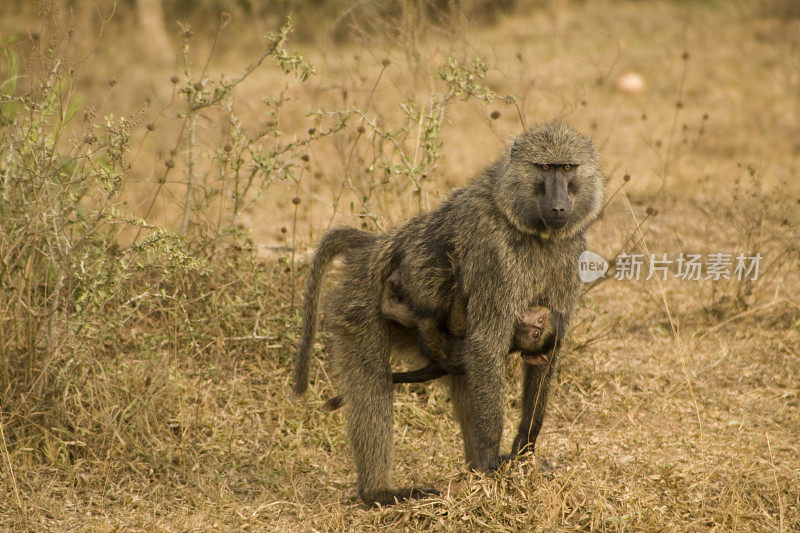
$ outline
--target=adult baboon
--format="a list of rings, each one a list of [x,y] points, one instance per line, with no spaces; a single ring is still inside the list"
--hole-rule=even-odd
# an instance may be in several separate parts
[[[381,297],[387,278],[396,272],[405,297],[418,315],[441,316],[448,311],[453,293],[465,295],[467,329],[462,350],[465,375],[451,377],[451,397],[462,432],[467,463],[487,473],[499,467],[504,403],[504,360],[510,350],[515,318],[535,304],[559,311],[567,327],[580,295],[577,258],[586,247],[584,231],[600,214],[604,179],[591,141],[558,121],[538,126],[516,138],[505,153],[466,186],[455,191],[436,210],[418,215],[400,227],[374,237],[350,228],[337,228],[325,234],[314,256],[307,282],[303,336],[296,359],[295,392],[302,393],[307,387],[309,357],[314,336],[321,280],[335,255],[343,254],[344,268],[339,282],[327,299],[326,326],[330,332],[334,366],[346,411],[347,426],[358,475],[358,493],[365,502],[386,504],[435,492],[429,489],[393,487],[389,475],[392,456],[392,388],[390,351],[403,342],[402,330],[381,315]],[[557,362],[557,348],[546,365],[525,365],[522,398],[522,415],[511,455],[532,450],[543,420],[551,378]]]

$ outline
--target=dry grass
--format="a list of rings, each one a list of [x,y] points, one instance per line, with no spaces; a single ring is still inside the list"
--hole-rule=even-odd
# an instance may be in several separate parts
[[[289,374],[299,319],[291,286],[301,286],[304,254],[331,219],[378,229],[396,223],[461,183],[496,155],[521,126],[515,105],[453,102],[441,131],[444,148],[429,177],[416,184],[394,178],[384,187],[371,187],[375,173],[365,170],[377,153],[372,128],[358,134],[358,115],[344,132],[315,142],[295,180],[277,180],[235,221],[257,242],[260,261],[235,248],[198,256],[210,268],[165,281],[148,270],[119,285],[121,292],[144,286],[164,292],[131,311],[132,319],[102,338],[97,328],[62,348],[53,393],[27,401],[8,392],[34,390],[36,374],[3,382],[0,416],[0,528],[12,530],[367,530],[381,528],[451,530],[800,530],[800,251],[796,229],[800,219],[800,20],[785,11],[717,3],[654,2],[623,2],[537,3],[482,30],[456,19],[448,29],[422,33],[412,22],[401,25],[399,35],[334,44],[322,32],[298,47],[319,72],[308,84],[290,81],[280,120],[281,140],[299,138],[326,123],[306,116],[308,110],[359,107],[393,131],[403,124],[398,105],[409,97],[426,106],[444,58],[483,56],[490,67],[486,84],[499,94],[514,94],[527,123],[561,116],[596,139],[614,192],[627,172],[632,178],[590,233],[591,248],[609,258],[621,248],[640,253],[762,252],[764,279],[752,286],[705,282],[603,282],[586,295],[536,452],[557,467],[545,474],[534,461],[513,463],[504,474],[489,478],[467,472],[463,464],[459,433],[442,386],[398,388],[395,402],[395,480],[438,487],[445,496],[379,509],[366,509],[356,500],[353,471],[341,415],[321,407],[333,390],[322,351],[308,395],[300,401],[290,395]],[[105,35],[80,74],[76,89],[103,114],[128,115],[151,102],[133,137],[122,193],[132,214],[174,229],[181,224],[185,143],[174,156],[177,165],[164,185],[157,183],[181,129],[181,103],[168,79],[176,70],[137,61],[123,26]],[[235,105],[247,132],[264,125],[262,97],[275,97],[286,84],[277,68],[268,65],[236,90]],[[257,57],[246,25],[235,11],[230,34],[222,34],[209,69],[209,79],[233,74]],[[42,339],[10,326],[16,318],[0,310],[0,376],[14,375],[14,365],[30,364],[18,339]],[[212,150],[228,139],[226,111],[211,108],[198,127],[199,144]],[[517,414],[519,368],[511,368],[504,448],[509,446]],[[648,83],[645,93],[630,96],[614,88],[616,77],[627,71],[638,71]],[[195,63],[203,65],[214,29],[193,39]],[[299,252],[295,258],[266,247],[294,243]],[[35,22],[9,18],[0,27],[33,27]],[[648,205],[660,210],[636,231]],[[414,137],[402,146],[418,157]],[[121,232],[123,242],[134,239],[134,228]]]

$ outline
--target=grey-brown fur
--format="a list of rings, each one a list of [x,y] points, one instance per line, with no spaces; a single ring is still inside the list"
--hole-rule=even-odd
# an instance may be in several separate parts
[[[413,383],[435,379],[447,374],[464,375],[464,368],[462,355],[463,341],[467,331],[466,316],[466,299],[461,295],[454,295],[451,299],[450,307],[445,316],[434,317],[417,315],[410,303],[403,299],[402,291],[393,273],[385,285],[381,303],[381,313],[384,317],[406,328],[419,331],[421,356],[429,362],[425,368],[413,372],[393,373],[393,383]],[[545,307],[534,306],[516,317],[511,345],[511,352],[522,352],[523,359],[529,364],[544,364],[548,359],[546,352],[552,350],[564,335],[563,320],[558,312]]]
[[[466,296],[466,330],[463,352],[466,375],[451,377],[451,393],[455,414],[461,426],[467,463],[487,473],[499,466],[504,404],[504,362],[511,345],[515,317],[532,306],[545,306],[560,312],[568,326],[580,295],[577,261],[586,244],[583,231],[598,217],[602,203],[603,178],[591,141],[558,121],[538,126],[518,137],[503,155],[466,186],[453,192],[436,210],[418,215],[399,228],[371,237],[339,228],[324,236],[312,262],[306,297],[304,333],[297,359],[295,390],[301,393],[306,387],[310,352],[319,297],[320,280],[334,255],[341,252],[345,265],[339,282],[326,300],[326,326],[331,335],[331,351],[346,414],[348,432],[356,465],[359,495],[367,503],[387,503],[428,493],[425,489],[397,489],[389,482],[392,457],[392,374],[389,358],[392,348],[408,340],[408,331],[383,318],[379,309],[385,280],[394,271],[417,314],[435,316],[447,311],[441,307],[457,292]],[[532,450],[543,420],[551,378],[557,362],[557,349],[546,365],[526,365],[523,383],[522,416],[511,454]],[[570,174],[562,165],[568,165],[578,165]]]
[[[427,358],[433,353],[433,347],[424,345],[425,339],[421,338],[420,350],[428,362],[426,366],[412,371],[392,372],[392,380],[393,384],[408,383],[419,383],[440,378],[447,375],[465,375],[462,353],[464,336],[466,332],[465,312],[466,304],[463,298],[455,297],[450,314],[442,320],[446,328],[443,332],[436,325],[436,335],[441,338],[441,344],[444,348],[443,361]],[[564,336],[563,321],[559,313],[544,307],[532,307],[517,318],[511,347],[512,353],[519,353],[526,364],[537,365],[547,364],[550,355]],[[418,330],[421,323],[429,318],[422,319],[414,314],[413,309],[390,291],[384,290],[381,311],[384,317],[412,330]],[[337,410],[343,404],[340,396],[329,398],[325,407],[330,410]]]
[[[294,378],[294,393],[303,394],[307,388],[310,357],[316,331],[318,308],[318,298],[321,288],[322,278],[329,268],[334,258],[354,248],[367,245],[375,240],[374,236],[366,232],[348,227],[337,227],[327,233],[314,254],[306,281],[306,295],[303,312],[304,319],[301,340],[295,361]]]
[[[464,298],[450,295],[448,302],[441,302],[438,309],[446,309],[442,314],[419,313],[414,310],[413,303],[404,296],[404,289],[400,286],[397,273],[393,273],[385,282],[381,303],[381,312],[382,316],[412,330],[417,330],[420,339],[419,348],[422,356],[434,366],[438,367],[450,373],[454,373],[453,360],[446,352],[454,350],[444,348],[448,340],[453,337],[463,337],[466,329],[466,303]],[[451,336],[443,336],[440,331],[440,326],[444,326]]]

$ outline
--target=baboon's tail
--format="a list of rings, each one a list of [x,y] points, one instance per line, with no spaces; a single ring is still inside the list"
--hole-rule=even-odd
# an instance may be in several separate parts
[[[322,281],[325,274],[329,269],[335,257],[349,250],[374,242],[375,236],[365,231],[345,226],[341,226],[328,231],[321,240],[313,256],[307,278],[303,314],[302,338],[295,358],[294,381],[294,392],[299,395],[305,392],[308,385],[309,365],[311,353],[314,342]]]

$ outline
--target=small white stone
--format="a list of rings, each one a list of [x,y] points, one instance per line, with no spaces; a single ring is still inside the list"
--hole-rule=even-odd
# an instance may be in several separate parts
[[[644,78],[640,74],[633,72],[629,72],[622,75],[617,79],[616,84],[617,89],[628,94],[637,94],[641,93],[645,90],[646,86]]]

